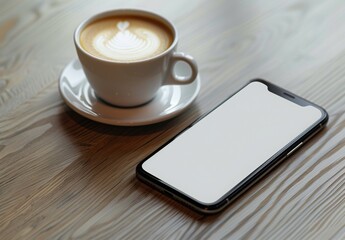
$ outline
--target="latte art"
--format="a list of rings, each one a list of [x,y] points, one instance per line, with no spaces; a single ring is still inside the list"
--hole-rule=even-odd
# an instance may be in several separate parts
[[[168,49],[172,42],[172,36],[169,31],[158,23],[143,18],[129,17],[126,19],[114,18],[106,18],[95,22],[86,27],[82,33],[80,38],[83,48],[90,53],[98,57],[110,60],[128,62],[147,59],[155,56]]]
[[[125,61],[129,61],[134,60],[147,58],[147,56],[153,56],[160,52],[160,40],[158,36],[153,32],[147,29],[141,28],[136,29],[133,32],[127,29],[131,24],[127,21],[123,22],[119,22],[117,25],[118,31],[113,37],[111,31],[103,31],[96,35],[93,42],[93,45],[96,51],[97,51],[102,55],[107,57],[111,59],[120,59]],[[145,38],[139,37],[141,36]]]

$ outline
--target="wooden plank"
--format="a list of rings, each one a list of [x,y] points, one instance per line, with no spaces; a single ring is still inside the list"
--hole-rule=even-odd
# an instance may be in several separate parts
[[[277,1],[182,1],[158,2],[153,0],[124,2],[118,0],[86,1],[1,1],[0,16],[0,239],[110,239],[150,239],[287,239],[341,239],[345,237],[345,196],[345,79],[345,47],[344,43],[345,29],[341,27],[345,20],[345,5],[342,0],[316,1],[303,0]],[[223,213],[213,216],[199,215],[138,182],[135,178],[135,167],[137,163],[199,117],[212,109],[249,80],[258,77],[265,78],[325,107],[331,115],[327,128],[233,203]],[[118,7],[135,7],[153,10],[164,15],[176,24],[180,37],[179,50],[192,54],[199,63],[202,89],[195,103],[181,116],[166,122],[150,126],[129,128],[104,125],[87,120],[70,110],[63,102],[57,90],[58,77],[64,66],[76,56],[72,40],[73,31],[80,21],[97,12]]]

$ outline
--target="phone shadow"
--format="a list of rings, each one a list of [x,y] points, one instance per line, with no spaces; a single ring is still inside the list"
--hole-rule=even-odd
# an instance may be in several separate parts
[[[133,181],[136,181],[136,185],[139,192],[143,195],[151,195],[148,197],[154,199],[159,202],[158,206],[163,210],[160,211],[173,211],[176,213],[173,215],[182,215],[192,221],[197,221],[198,224],[210,224],[214,223],[218,219],[220,219],[229,214],[228,211],[231,211],[232,206],[236,205],[240,197],[231,202],[226,208],[221,211],[217,213],[206,214],[206,213],[199,212],[185,204],[178,201],[164,194],[142,182],[134,178],[133,177]]]
[[[181,131],[200,116],[201,112],[196,103],[193,103],[187,111],[169,120],[147,126],[126,127],[109,125],[100,123],[96,123],[76,113],[66,106],[62,106],[62,110],[57,116],[52,124],[55,126],[54,130],[60,142],[61,152],[59,153],[60,159],[63,159],[65,167],[59,174],[63,178],[69,180],[68,185],[72,186],[71,189],[83,189],[83,194],[89,196],[88,203],[97,207],[101,207],[107,204],[120,204],[118,197],[120,191],[128,191],[131,189],[138,192],[139,195],[152,194],[150,188],[143,187],[135,177],[135,166],[146,156],[166,141],[175,135],[175,132]],[[106,201],[100,202],[97,196],[108,196]],[[70,202],[69,198],[65,198],[61,204],[68,206]],[[190,212],[191,218],[198,218],[198,216]],[[164,198],[167,205],[174,205]],[[157,200],[162,198],[157,195]],[[81,209],[88,206],[80,206]],[[182,206],[180,212],[184,212]]]

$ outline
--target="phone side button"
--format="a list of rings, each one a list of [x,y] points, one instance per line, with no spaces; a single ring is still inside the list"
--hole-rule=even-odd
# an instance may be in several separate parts
[[[300,143],[287,154],[286,156],[288,156],[295,152],[298,148],[302,146],[303,142]]]

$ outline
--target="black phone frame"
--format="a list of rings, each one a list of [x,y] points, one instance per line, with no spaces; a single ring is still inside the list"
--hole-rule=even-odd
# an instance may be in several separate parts
[[[190,208],[204,214],[211,214],[218,213],[259,180],[272,170],[276,166],[282,162],[291,152],[295,150],[317,133],[324,128],[329,118],[326,110],[321,107],[278,86],[262,79],[255,79],[250,81],[245,85],[218,105],[208,113],[202,116],[176,135],[171,139],[139,163],[136,168],[136,175],[139,180],[153,187],[164,194],[172,198]],[[300,105],[303,106],[311,105],[319,109],[322,113],[320,119],[308,128],[283,148],[266,161],[230,190],[214,203],[208,204],[199,201],[183,193],[147,172],[142,167],[143,163],[179,136],[216,109],[252,82],[260,82],[266,85],[269,91]]]

